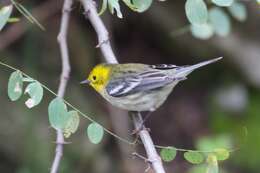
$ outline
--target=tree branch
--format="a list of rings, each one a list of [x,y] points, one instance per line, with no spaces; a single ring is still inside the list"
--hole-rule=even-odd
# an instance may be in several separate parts
[[[61,20],[60,30],[57,38],[60,48],[61,53],[62,69],[58,91],[58,97],[63,98],[66,88],[69,77],[70,71],[70,66],[68,49],[67,42],[67,34],[69,21],[71,8],[73,1],[74,0],[64,0],[62,15]],[[61,130],[57,130],[56,147],[56,151],[54,160],[52,164],[51,171],[49,172],[53,173],[57,173],[58,171],[59,166],[63,153],[63,144],[65,143],[62,131]]]
[[[92,0],[80,0],[85,10],[84,15],[89,19],[97,34],[98,38],[98,43],[99,41],[98,47],[100,47],[105,59],[108,63],[118,63],[118,62],[112,50],[109,40],[109,36],[108,32],[98,14],[96,9],[95,2]],[[153,168],[156,173],[165,173],[165,171],[163,167],[161,159],[157,153],[157,152],[148,131],[144,128],[143,127],[139,134],[146,151],[148,158],[148,160],[151,164]],[[135,114],[133,117],[135,128],[138,129],[142,124],[143,120],[140,114]]]

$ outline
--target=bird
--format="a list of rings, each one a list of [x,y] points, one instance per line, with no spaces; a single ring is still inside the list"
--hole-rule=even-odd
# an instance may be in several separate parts
[[[91,71],[88,76],[81,84],[88,84],[92,87],[106,100],[114,106],[128,111],[141,112],[152,112],[159,108],[165,101],[176,85],[181,81],[185,80],[190,73],[196,69],[202,67],[220,60],[222,57],[217,58],[201,62],[194,65],[177,66],[172,64],[164,64],[152,65],[137,63],[114,64],[104,63],[96,65]]]

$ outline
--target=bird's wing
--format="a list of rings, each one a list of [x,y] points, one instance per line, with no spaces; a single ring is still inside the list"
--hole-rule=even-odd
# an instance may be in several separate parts
[[[106,89],[107,93],[111,96],[115,97],[119,97],[133,94],[142,91],[147,91],[163,87],[171,83],[176,79],[172,78],[171,78],[166,74],[161,71],[157,70],[147,70],[149,71],[142,72],[134,75],[132,74],[128,76],[124,76],[120,78],[117,78],[107,84]]]
[[[150,65],[150,68],[164,70],[177,68],[178,66],[171,64],[157,64],[155,65]]]

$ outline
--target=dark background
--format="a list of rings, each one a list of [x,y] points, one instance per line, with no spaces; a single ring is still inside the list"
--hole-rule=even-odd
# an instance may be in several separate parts
[[[151,128],[151,135],[155,143],[159,145],[168,145],[181,148],[198,149],[201,143],[206,140],[213,143],[217,141],[239,149],[231,153],[231,157],[227,161],[219,162],[221,173],[240,173],[259,172],[260,154],[260,95],[259,91],[260,85],[260,15],[259,6],[253,1],[245,2],[248,12],[248,18],[243,24],[232,19],[232,32],[226,37],[219,37],[215,36],[208,40],[202,41],[195,38],[188,32],[175,36],[179,29],[188,25],[184,9],[184,1],[168,1],[162,3],[155,1],[149,10],[141,14],[130,11],[121,3],[124,19],[119,19],[108,12],[101,16],[110,33],[110,40],[120,63],[135,62],[151,64],[164,63],[180,65],[193,64],[201,61],[223,56],[221,61],[193,72],[186,81],[180,83],[169,97],[165,104],[156,111],[146,123],[147,127]],[[46,91],[42,103],[31,110],[25,107],[24,102],[27,97],[25,96],[17,102],[11,102],[7,96],[7,82],[11,71],[1,66],[0,75],[0,172],[11,173],[17,173],[48,172],[54,156],[55,148],[55,132],[48,123],[47,106],[53,96]],[[58,0],[41,1],[37,0],[27,1],[22,2],[45,27],[47,31],[42,31],[22,17],[20,22],[13,24],[8,24],[0,34],[0,51],[1,61],[16,67],[20,69],[56,91],[58,86],[61,67],[59,47],[56,40],[59,29],[62,1]],[[79,81],[84,79],[93,66],[103,61],[100,50],[95,48],[97,41],[96,35],[90,24],[82,15],[83,9],[79,3],[74,3],[70,25],[68,42],[72,69],[71,76],[66,93],[65,99],[96,120],[123,137],[131,139],[132,122],[125,112],[112,107],[91,88],[79,85]],[[147,165],[141,160],[131,158],[131,153],[136,150],[141,154],[145,154],[141,144],[135,148],[127,145],[106,134],[101,144],[97,145],[91,144],[86,135],[87,119],[81,118],[80,128],[71,138],[67,139],[71,144],[65,146],[64,154],[61,164],[61,172],[65,173],[69,172],[112,173],[118,172],[131,173],[143,172]],[[179,152],[175,160],[165,164],[166,172],[184,173],[199,173],[193,166],[183,159],[183,153]],[[12,16],[21,16],[17,11]]]

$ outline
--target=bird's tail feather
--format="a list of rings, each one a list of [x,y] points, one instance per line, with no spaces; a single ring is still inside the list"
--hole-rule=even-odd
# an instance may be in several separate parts
[[[177,69],[176,73],[176,77],[185,77],[189,74],[194,70],[201,67],[215,62],[223,58],[224,57],[220,57],[210,60],[199,63],[194,65],[181,67],[178,69]]]

